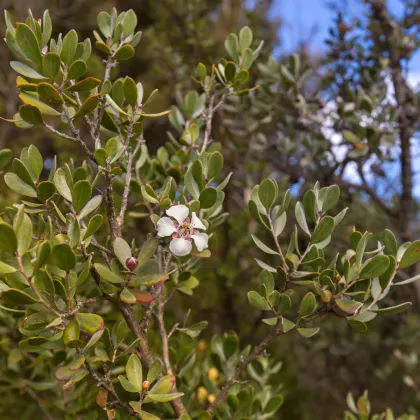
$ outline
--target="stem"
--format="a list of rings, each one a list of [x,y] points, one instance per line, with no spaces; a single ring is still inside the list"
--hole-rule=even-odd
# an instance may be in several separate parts
[[[207,113],[205,119],[206,117],[206,124],[205,129],[204,138],[201,150],[202,154],[206,149],[210,141],[210,139],[212,127],[213,110],[215,97],[213,93],[210,97],[209,102]]]
[[[62,317],[61,313],[56,310],[46,301],[44,299],[41,295],[33,282],[33,278],[29,277],[26,273],[22,264],[22,261],[20,255],[16,254],[16,260],[18,264],[19,268],[19,270],[21,273],[25,278],[29,284],[34,293],[37,298],[47,309],[53,313],[58,317]]]
[[[116,400],[116,404],[127,411],[130,415],[138,417],[138,414],[132,409],[130,405],[129,405],[121,399],[115,390],[114,385],[113,387],[112,381],[105,377],[101,378],[95,371],[86,359],[84,363],[90,375],[96,382],[98,388],[103,388],[107,390]],[[83,355],[83,352],[81,350],[77,352],[81,355]]]
[[[169,353],[169,345],[167,332],[165,328],[163,315],[164,309],[164,303],[162,299],[162,293],[159,298],[159,302],[157,308],[157,317],[158,323],[162,344],[162,351],[166,374],[170,376],[175,379],[170,360]],[[180,398],[178,398],[172,401],[173,406],[178,416],[180,416],[187,411],[186,410]],[[177,392],[176,388],[174,388],[174,392]]]
[[[281,323],[278,323],[263,340],[262,342],[255,347],[251,354],[242,359],[238,366],[230,378],[226,383],[218,394],[214,402],[208,407],[207,412],[212,416],[215,412],[218,405],[226,398],[228,393],[230,389],[236,382],[240,375],[248,365],[250,363],[262,353],[275,338],[282,334]]]

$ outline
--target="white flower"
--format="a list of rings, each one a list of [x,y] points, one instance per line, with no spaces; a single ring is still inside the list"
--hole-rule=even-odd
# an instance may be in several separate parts
[[[169,246],[171,252],[177,256],[186,256],[192,251],[192,242],[193,240],[199,253],[208,247],[208,234],[197,231],[196,229],[205,230],[205,226],[193,211],[191,219],[188,217],[189,209],[184,205],[175,205],[166,210],[167,217],[160,218],[157,223],[158,231],[157,233],[159,237],[173,236]]]

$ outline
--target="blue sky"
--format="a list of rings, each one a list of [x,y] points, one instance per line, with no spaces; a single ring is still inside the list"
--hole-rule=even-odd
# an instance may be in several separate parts
[[[271,12],[272,18],[281,18],[283,22],[280,32],[281,45],[279,51],[280,54],[286,54],[294,51],[299,43],[304,42],[308,42],[313,51],[322,51],[324,47],[323,41],[327,38],[329,28],[334,18],[334,12],[326,6],[328,0],[274,0]],[[346,16],[360,16],[366,9],[361,0],[347,0]],[[404,11],[401,0],[388,0],[389,8],[392,14],[399,15]],[[411,60],[409,68],[413,71],[420,72],[420,54],[418,54]]]

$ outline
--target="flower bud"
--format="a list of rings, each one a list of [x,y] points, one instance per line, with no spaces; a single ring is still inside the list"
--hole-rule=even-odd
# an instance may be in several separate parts
[[[322,302],[326,303],[330,302],[332,298],[332,294],[331,291],[327,290],[323,290],[323,294],[320,298]]]
[[[150,382],[146,380],[147,381],[143,381],[142,386],[143,390],[148,390],[150,386]]]
[[[131,271],[133,271],[137,268],[138,264],[138,262],[137,258],[133,257],[130,257],[126,259],[126,264],[127,268]]]

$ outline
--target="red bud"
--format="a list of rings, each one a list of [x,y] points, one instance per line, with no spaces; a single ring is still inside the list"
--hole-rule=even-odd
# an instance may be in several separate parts
[[[130,257],[126,259],[126,264],[127,268],[131,271],[133,271],[137,268],[138,264],[138,262],[137,258],[133,257]]]

